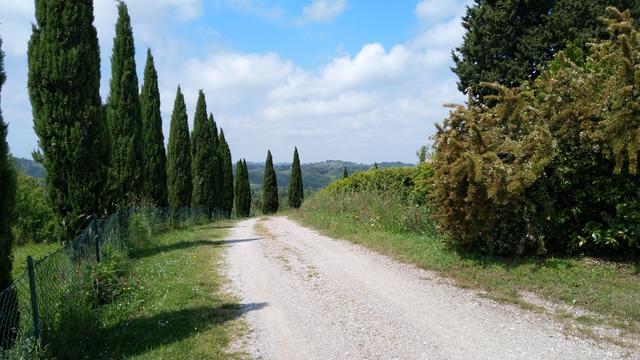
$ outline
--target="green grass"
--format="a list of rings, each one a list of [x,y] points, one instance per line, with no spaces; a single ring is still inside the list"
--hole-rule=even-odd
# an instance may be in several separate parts
[[[448,248],[444,241],[432,228],[425,227],[423,231],[409,227],[403,232],[398,224],[413,223],[416,209],[402,205],[394,199],[364,194],[333,197],[325,193],[320,193],[304,204],[302,210],[292,215],[294,219],[325,232],[330,236],[342,238],[365,246],[403,261],[415,264],[422,268],[436,271],[442,276],[453,279],[459,287],[485,290],[490,298],[520,305],[526,308],[536,308],[522,300],[520,291],[531,292],[544,299],[574,305],[591,311],[603,318],[597,322],[618,328],[627,333],[640,333],[640,264],[631,262],[619,263],[587,258],[529,258],[507,259],[457,252]],[[592,323],[594,319],[577,319],[583,323]]]
[[[87,353],[88,358],[123,359],[224,359],[238,356],[224,352],[234,334],[242,331],[241,321],[234,321],[240,314],[240,307],[235,299],[220,289],[225,281],[218,271],[223,247],[220,240],[225,234],[224,226],[219,223],[185,230],[170,231],[159,236],[148,246],[135,252],[131,261],[131,276],[125,284],[125,292],[111,303],[99,308],[99,315],[102,325],[94,346]]]
[[[39,260],[61,248],[61,244],[57,241],[52,243],[47,243],[35,244],[31,243],[23,245],[14,246],[13,251],[13,268],[12,273],[14,277],[27,269],[27,256],[31,255],[35,260]]]

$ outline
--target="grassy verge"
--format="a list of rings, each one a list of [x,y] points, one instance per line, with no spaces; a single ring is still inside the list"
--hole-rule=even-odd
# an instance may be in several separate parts
[[[224,280],[217,269],[222,255],[221,240],[225,233],[224,227],[218,223],[184,230],[170,231],[159,236],[149,245],[135,252],[130,265],[131,275],[125,286],[124,293],[110,303],[99,308],[99,315],[102,325],[94,346],[87,353],[89,358],[182,359],[226,359],[237,355],[225,353],[233,334],[241,330],[241,323],[233,320],[239,316],[240,310],[236,300],[221,290]]]
[[[334,237],[342,238],[368,247],[406,262],[414,263],[422,268],[438,272],[441,276],[453,279],[458,286],[484,290],[489,298],[517,304],[532,309],[543,310],[521,297],[524,292],[532,293],[545,300],[562,303],[588,310],[588,314],[574,317],[583,324],[605,324],[620,329],[623,334],[640,334],[640,263],[617,263],[588,258],[529,258],[507,259],[460,253],[449,249],[431,227],[418,228],[401,224],[414,224],[418,209],[399,204],[393,197],[366,194],[332,196],[326,193],[319,193],[304,204],[303,209],[291,216]]]
[[[45,243],[35,244],[31,243],[23,245],[15,245],[13,249],[13,268],[12,272],[14,276],[20,274],[26,270],[27,266],[27,256],[31,255],[35,260],[41,259],[61,248],[61,243],[57,242]]]

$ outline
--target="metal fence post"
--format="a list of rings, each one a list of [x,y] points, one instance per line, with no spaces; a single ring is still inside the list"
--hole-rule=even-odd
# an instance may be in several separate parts
[[[37,296],[36,283],[34,262],[32,256],[27,257],[28,272],[30,291],[32,309],[34,330],[34,335],[39,341],[40,337],[40,322],[38,305]]]

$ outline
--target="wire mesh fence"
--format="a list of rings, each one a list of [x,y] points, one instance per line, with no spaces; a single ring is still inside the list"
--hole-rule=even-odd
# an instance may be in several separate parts
[[[197,225],[229,217],[229,213],[190,208],[178,209],[137,207],[117,212],[104,219],[92,217],[87,225],[72,241],[66,242],[62,248],[39,260],[28,257],[28,266],[26,271],[14,277],[12,285],[0,292],[0,359],[32,358],[32,352],[39,349],[39,344],[49,344],[65,341],[59,337],[66,333],[59,330],[67,326],[75,326],[84,314],[77,313],[84,307],[78,306],[77,301],[89,301],[96,285],[92,283],[91,271],[94,266],[108,257],[114,250],[123,251],[136,246],[136,239],[143,235],[147,237],[169,229]]]

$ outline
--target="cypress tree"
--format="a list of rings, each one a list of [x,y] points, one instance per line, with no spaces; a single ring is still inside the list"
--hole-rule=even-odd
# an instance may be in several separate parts
[[[220,161],[218,156],[216,158],[214,164],[214,178],[215,180],[213,186],[214,195],[215,203],[215,208],[220,210],[222,202],[222,169]],[[211,135],[212,147],[216,150],[216,155],[218,154],[219,144],[219,137],[217,125],[213,116],[213,114],[209,114],[209,123],[211,131]]]
[[[247,165],[245,159],[243,159],[243,170],[241,182],[242,186],[242,210],[244,215],[248,217],[251,212],[252,196],[252,192],[250,186],[249,174]]]
[[[108,106],[108,120],[112,142],[112,163],[110,181],[110,186],[113,193],[113,201],[118,205],[124,205],[131,196],[141,195],[144,183],[143,171],[142,119],[135,59],[135,49],[130,18],[126,4],[120,0],[118,4],[118,17],[115,36],[113,42],[113,52],[111,60],[112,76],[110,86],[110,94],[107,102]]]
[[[251,196],[248,179],[248,174],[245,165],[244,160],[239,160],[236,165],[236,172],[234,193],[235,211],[237,217],[246,217],[250,216],[250,206]]]
[[[12,266],[12,256],[13,236],[11,227],[11,223],[15,202],[16,180],[13,166],[10,161],[10,157],[8,145],[6,140],[7,134],[7,126],[4,122],[0,109],[0,305],[0,320],[0,350],[5,349],[11,346],[15,338],[15,332],[13,329],[17,323],[17,307],[14,307],[17,303],[16,293],[12,291],[2,292],[12,284],[11,272]],[[0,91],[6,79],[4,71],[4,54],[2,51],[2,40],[0,37]]]
[[[220,200],[220,208],[226,216],[230,216],[233,205],[234,197],[232,162],[231,153],[223,131],[221,128],[219,136],[218,159],[220,166],[220,176],[219,181],[221,185]]]
[[[180,87],[178,87],[171,120],[168,150],[167,175],[168,191],[168,201],[170,206],[175,209],[191,206],[192,188],[192,180],[191,149],[188,124],[188,117],[184,97],[181,91]]]
[[[147,58],[144,75],[144,81],[141,92],[140,98],[143,129],[143,134],[144,182],[144,195],[157,205],[163,207],[168,205],[167,192],[167,172],[166,167],[167,163],[162,126],[162,121],[160,107],[160,95],[158,87],[158,76],[156,71],[152,54],[150,49],[147,50]]]
[[[206,208],[212,211],[217,207],[215,189],[215,182],[219,180],[215,176],[216,149],[212,147],[212,138],[211,128],[207,116],[206,102],[204,92],[200,89],[194,119],[194,126],[192,134],[191,145],[192,150],[193,186],[192,206],[195,208],[201,207]]]
[[[28,48],[28,62],[29,68],[28,85],[33,114],[35,132],[39,138],[39,145],[46,174],[46,186],[53,209],[67,224],[66,230],[71,232],[81,226],[80,218],[99,212],[106,206],[105,192],[110,155],[108,131],[103,113],[99,91],[100,83],[100,59],[97,33],[93,23],[93,0],[35,0],[35,22]]]
[[[264,178],[263,185],[263,213],[268,214],[277,213],[279,206],[279,200],[277,182],[276,176],[273,165],[272,155],[270,151],[268,151],[265,166]]]
[[[348,167],[344,166],[343,171],[343,179],[345,179],[349,177],[348,170],[347,172],[347,168]]]
[[[304,198],[303,182],[299,154],[296,146],[294,150],[293,162],[290,183],[289,181],[288,198],[289,206],[296,209],[301,206]]]

